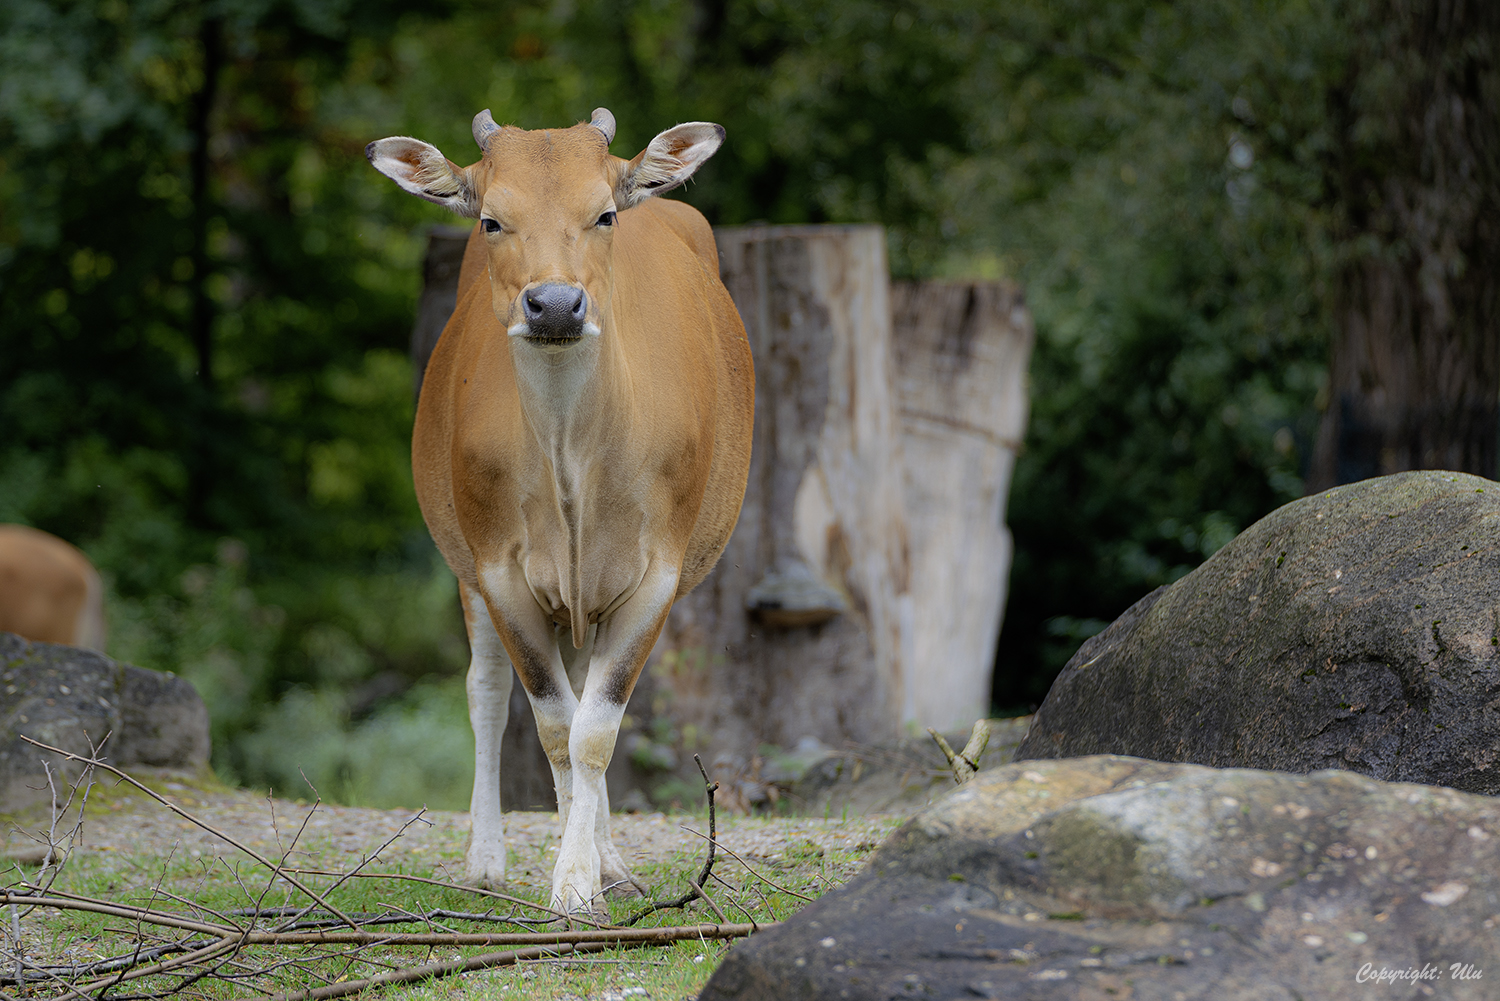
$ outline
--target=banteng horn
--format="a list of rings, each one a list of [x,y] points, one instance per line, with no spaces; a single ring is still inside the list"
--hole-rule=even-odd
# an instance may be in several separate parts
[[[616,133],[616,122],[612,113],[608,109],[600,107],[593,111],[590,124],[599,129],[604,136],[607,144],[612,143]]]
[[[485,109],[475,116],[472,123],[472,131],[475,141],[482,150],[486,149],[489,138],[500,128],[493,118],[490,109]]]

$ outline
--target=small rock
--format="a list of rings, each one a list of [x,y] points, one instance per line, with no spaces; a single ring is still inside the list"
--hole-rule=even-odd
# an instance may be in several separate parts
[[[44,761],[50,766],[60,800],[67,798],[67,783],[79,775],[82,767],[24,741],[23,735],[77,755],[88,755],[102,743],[101,757],[120,768],[136,766],[197,770],[207,764],[210,750],[208,710],[190,683],[176,676],[119,663],[93,651],[71,646],[30,642],[13,634],[0,632],[0,681],[5,687],[0,699],[0,812],[14,812],[51,798]]]

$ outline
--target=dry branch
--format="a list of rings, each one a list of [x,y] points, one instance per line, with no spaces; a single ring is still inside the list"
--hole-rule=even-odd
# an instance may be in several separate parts
[[[113,774],[193,824],[240,850],[273,871],[281,874],[284,879],[327,910],[341,918],[352,927],[358,927],[338,909],[329,903],[320,895],[254,850],[179,807],[116,767],[96,758],[79,755],[41,742],[22,734],[20,738],[41,749],[61,755],[67,760],[78,762],[90,768],[100,768]]]
[[[114,774],[174,813],[244,853],[269,872],[269,883],[257,894],[240,879],[239,868],[220,858],[253,907],[219,911],[162,887],[166,867],[141,903],[100,899],[52,887],[83,827],[83,808],[66,850],[59,852],[56,806],[48,835],[50,864],[42,866],[36,883],[23,879],[0,891],[0,905],[11,910],[12,943],[0,953],[14,962],[14,976],[0,976],[0,983],[18,984],[21,994],[61,1001],[111,996],[112,1001],[163,1001],[203,981],[225,985],[265,983],[267,978],[294,972],[325,986],[274,996],[279,1001],[316,1001],[388,985],[401,984],[531,960],[554,960],[603,950],[745,936],[771,925],[754,922],[732,924],[706,891],[718,849],[713,784],[698,760],[709,804],[709,844],[703,870],[680,901],[657,903],[631,920],[702,897],[721,922],[653,928],[610,927],[499,892],[407,874],[361,872],[414,823],[426,822],[420,813],[349,872],[294,868],[286,864],[319,804],[315,803],[279,861],[272,861],[98,758],[75,755],[33,740],[33,745],[85,765],[85,777],[97,768]],[[128,953],[74,965],[40,965],[23,957],[18,919],[37,908],[102,915],[106,934],[130,934],[135,948]],[[489,897],[513,905],[505,915],[436,909],[407,911],[383,902],[379,913],[345,913],[327,899],[338,887],[355,878],[412,882]],[[503,951],[413,966],[396,965],[372,949],[505,946]],[[557,922],[560,917],[592,927],[512,932],[466,932],[439,925],[435,921],[503,922],[525,926]],[[262,906],[268,891],[279,879],[315,903]],[[297,876],[329,876],[336,882],[319,892]],[[306,954],[280,958],[251,948],[308,950]],[[349,979],[358,964],[387,971],[361,979]],[[114,988],[127,983],[139,984],[138,993],[109,995]],[[393,931],[373,926],[426,925],[426,931]],[[160,904],[169,899],[184,907],[186,914],[164,909]],[[548,917],[530,918],[517,913],[521,907]],[[0,990],[0,1001],[11,1001],[11,996]]]
[[[706,859],[701,874],[696,881],[689,879],[691,890],[676,900],[654,902],[625,921],[625,926],[632,926],[650,914],[667,909],[681,908],[693,900],[701,897],[712,908],[722,921],[728,922],[726,917],[706,892],[704,885],[711,876],[715,860],[716,831],[715,794],[720,784],[709,779],[698,754],[694,754],[694,761],[704,779],[711,831]]]
[[[989,721],[981,718],[974,723],[969,740],[961,752],[954,752],[944,737],[934,728],[928,727],[927,731],[938,745],[945,757],[951,769],[956,783],[961,785],[972,779],[979,769],[979,761],[983,754],[991,735]]]

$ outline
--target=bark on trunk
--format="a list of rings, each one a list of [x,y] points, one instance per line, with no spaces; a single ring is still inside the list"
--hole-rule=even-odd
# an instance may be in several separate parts
[[[910,559],[904,505],[900,429],[895,396],[888,275],[883,230],[874,226],[724,228],[716,231],[724,279],[745,323],[756,365],[756,414],[750,479],[737,527],[717,568],[695,591],[675,604],[650,668],[655,696],[684,735],[697,734],[723,779],[744,771],[760,745],[794,746],[807,737],[835,746],[849,739],[871,742],[894,738],[899,731],[911,661]]]
[[[1485,0],[1374,0],[1352,6],[1354,50],[1344,86],[1332,96],[1332,119],[1339,144],[1329,162],[1328,183],[1343,260],[1333,287],[1335,324],[1328,404],[1313,455],[1307,489],[1312,493],[1345,482],[1411,469],[1449,469],[1496,477],[1500,376],[1500,82],[1496,46],[1500,38],[1500,6]]]
[[[425,368],[448,320],[456,307],[457,287],[462,260],[470,230],[462,227],[435,225],[428,229],[428,243],[423,266],[423,288],[419,299],[416,318],[410,340],[410,355],[414,370],[414,393],[419,396]]]
[[[914,682],[909,689],[907,719],[943,730],[962,729],[989,713],[995,651],[1006,596],[1013,543],[1004,519],[1013,466],[1024,433],[1029,407],[1026,378],[1035,333],[1017,285],[923,282],[894,284],[892,298],[898,396],[905,463],[905,498],[912,556]]]

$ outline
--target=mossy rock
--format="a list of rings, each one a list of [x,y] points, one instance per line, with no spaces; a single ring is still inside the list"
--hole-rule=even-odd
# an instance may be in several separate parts
[[[1258,1001],[1377,996],[1372,972],[1428,969],[1435,996],[1458,1001],[1489,1001],[1500,964],[1500,801],[1440,787],[1387,783],[1337,770],[1306,775],[1156,762],[1116,755],[1010,764],[983,774],[915,817],[886,840],[862,873],[774,928],[735,945],[701,994],[702,1001],[810,1001],[814,999],[971,998],[1074,1001],[1132,998]],[[1390,996],[1416,996],[1408,979],[1406,992],[1384,981]]]
[[[1085,643],[1057,678],[1017,753],[1017,760],[1113,753],[1161,760],[1303,772],[1338,767],[1382,779],[1438,784],[1473,792],[1500,794],[1500,484],[1467,474],[1423,471],[1399,474],[1344,486],[1288,504],[1259,521],[1186,577],[1145,597],[1102,633]]]

